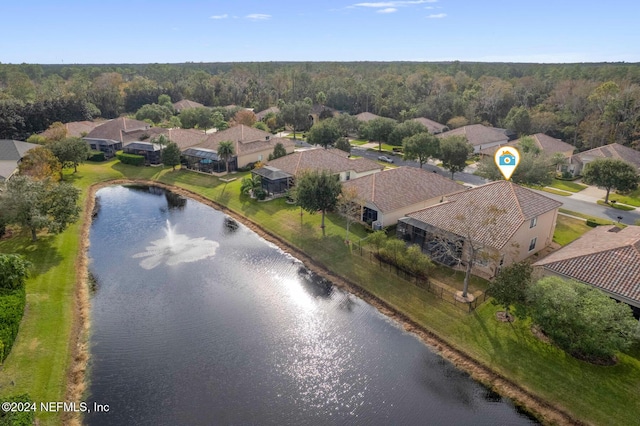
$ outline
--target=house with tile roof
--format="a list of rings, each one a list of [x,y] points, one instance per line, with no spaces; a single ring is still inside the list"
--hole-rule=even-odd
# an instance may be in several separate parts
[[[255,114],[256,116],[256,120],[261,121],[269,114],[272,113],[277,115],[280,111],[280,109],[276,106],[274,106],[261,111]]]
[[[411,121],[415,121],[425,126],[431,134],[438,134],[449,130],[449,128],[445,125],[434,121],[424,117],[412,118]]]
[[[580,176],[585,166],[592,161],[598,158],[611,158],[625,161],[633,165],[640,173],[640,151],[625,146],[620,144],[614,143],[579,153],[571,156],[567,165],[563,166],[562,171],[568,171],[574,176]]]
[[[362,221],[377,228],[395,225],[400,218],[408,214],[442,202],[445,196],[456,192],[468,190],[467,188],[441,175],[413,167],[397,167],[347,181],[343,185],[344,189],[353,188],[358,196],[364,203],[362,215]]]
[[[543,133],[538,133],[527,137],[532,139],[534,144],[540,151],[542,153],[551,157],[557,154],[561,154],[567,158],[571,157],[576,148],[572,145],[565,142],[559,139],[551,137]],[[480,152],[481,155],[493,158],[494,154],[502,145],[500,146],[494,146],[487,148],[483,148]],[[508,142],[508,145],[520,149],[520,139]]]
[[[264,162],[273,151],[276,144],[281,143],[288,154],[292,153],[295,148],[295,142],[290,139],[274,137],[271,133],[243,125],[237,125],[229,128],[225,130],[209,134],[203,141],[190,147],[218,152],[217,151],[221,141],[233,141],[235,156],[230,160],[229,165],[230,171],[232,171],[259,161]]]
[[[182,111],[186,109],[199,108],[206,107],[202,104],[194,101],[184,99],[177,102],[173,103],[173,107],[176,112],[176,113],[180,113]]]
[[[537,275],[554,275],[579,281],[601,289],[611,297],[632,307],[636,316],[640,315],[640,226],[629,226],[625,228],[620,228],[613,226],[598,226],[571,243],[538,261],[533,265]]]
[[[41,146],[36,144],[12,140],[0,140],[0,181],[4,181],[10,179],[17,171],[19,163],[29,150]]]
[[[474,274],[488,278],[492,278],[499,272],[500,268],[525,259],[551,244],[555,228],[558,210],[562,203],[508,181],[498,181],[447,196],[443,202],[410,214],[398,221],[397,235],[406,241],[417,244],[435,260],[452,265],[456,263],[465,265],[471,260]],[[477,254],[473,260],[472,252]]]
[[[481,124],[475,124],[457,128],[437,134],[436,136],[444,139],[453,136],[464,136],[474,149],[474,153],[478,153],[483,149],[507,144],[509,138],[504,129],[498,129],[485,126]]]
[[[183,150],[201,143],[207,138],[207,134],[201,130],[193,129],[171,128],[154,127],[147,129],[141,129],[125,132],[123,132],[123,142],[126,146],[127,143],[139,141],[151,141],[163,135],[172,142],[176,143],[181,150]]]
[[[376,162],[363,158],[354,159],[350,158],[348,153],[337,149],[329,149],[317,148],[298,152],[266,162],[267,168],[254,169],[252,173],[261,177],[263,189],[273,195],[285,192],[293,184],[295,177],[306,171],[321,171],[326,170],[338,176],[341,181],[346,181],[382,171],[384,167]]]
[[[92,150],[104,152],[106,158],[111,158],[115,156],[116,151],[123,149],[124,135],[128,132],[139,130],[147,130],[151,127],[148,123],[123,117],[115,119],[110,120],[96,127],[92,130],[83,138],[89,145]]]

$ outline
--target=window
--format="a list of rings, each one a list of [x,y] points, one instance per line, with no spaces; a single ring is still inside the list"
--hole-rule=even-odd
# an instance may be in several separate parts
[[[529,251],[530,251],[534,250],[536,245],[537,239],[537,237],[534,237],[531,241],[529,247]]]
[[[537,217],[535,217],[531,219],[530,224],[530,228],[532,228],[536,226],[537,224]]]

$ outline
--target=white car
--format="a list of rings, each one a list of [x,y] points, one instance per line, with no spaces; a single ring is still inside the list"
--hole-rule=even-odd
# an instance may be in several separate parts
[[[394,161],[393,159],[386,156],[379,156],[377,160],[389,163],[394,163]]]

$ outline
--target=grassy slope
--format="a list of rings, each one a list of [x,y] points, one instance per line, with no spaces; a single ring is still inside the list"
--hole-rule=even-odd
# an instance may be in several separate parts
[[[555,179],[554,178],[552,182],[549,186],[557,189],[570,192],[575,193],[579,192],[588,187],[585,185],[570,181],[566,181]]]
[[[395,274],[377,268],[366,258],[349,254],[349,248],[344,243],[344,220],[332,215],[327,216],[327,237],[322,240],[319,228],[320,216],[305,213],[300,221],[299,209],[288,205],[282,200],[260,203],[238,195],[240,179],[228,184],[223,192],[224,184],[214,177],[183,171],[171,172],[157,168],[136,168],[112,162],[102,165],[83,165],[73,179],[82,189],[96,181],[122,177],[154,179],[186,188],[219,202],[259,223],[267,230],[282,237],[309,254],[317,261],[330,267],[333,272],[350,279],[461,349],[543,398],[563,405],[578,418],[599,424],[633,424],[640,417],[640,400],[636,397],[640,386],[640,349],[635,348],[631,355],[621,354],[619,363],[612,367],[593,366],[574,359],[533,337],[526,322],[518,321],[514,324],[499,323],[494,318],[496,307],[486,303],[470,316],[446,303],[439,302],[433,295],[400,279]],[[25,316],[18,339],[0,375],[0,386],[14,380],[17,385],[0,390],[1,394],[28,391],[36,401],[61,400],[64,394],[65,372],[69,357],[68,338],[70,330],[69,312],[73,297],[73,289],[75,252],[78,248],[78,224],[59,236],[47,237],[38,244],[39,250],[19,238],[0,243],[0,250],[32,253],[32,260],[49,259],[28,282],[28,297],[29,309]],[[352,239],[364,237],[367,233],[356,225]],[[44,417],[45,423],[56,423],[57,417]],[[38,345],[37,355],[31,348],[36,341]],[[562,224],[575,224],[559,219]]]
[[[556,227],[554,234],[553,241],[563,246],[568,244],[593,228],[587,226],[585,221],[583,220],[573,218],[562,215],[558,215]]]

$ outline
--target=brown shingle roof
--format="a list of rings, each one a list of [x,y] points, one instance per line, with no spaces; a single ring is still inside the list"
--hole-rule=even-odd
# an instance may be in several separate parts
[[[122,141],[122,137],[121,132],[131,131],[141,129],[149,129],[150,127],[148,123],[123,117],[122,117],[105,122],[94,129],[85,137],[95,139],[102,139],[118,141]]]
[[[366,201],[372,203],[383,213],[389,212],[458,191],[467,190],[464,186],[442,176],[413,167],[398,167],[344,182],[344,188],[355,188],[359,196]]]
[[[508,181],[497,181],[482,186],[448,196],[445,202],[408,215],[410,217],[444,230],[464,237],[469,236],[480,243],[499,249],[504,247],[524,222],[561,206],[559,202]],[[487,214],[494,209],[504,212],[497,215],[498,226],[487,226]]]
[[[611,158],[623,160],[633,165],[640,170],[640,151],[615,143],[614,144],[606,145],[576,154],[571,157],[571,162],[581,162],[585,159],[590,158]]]
[[[342,151],[334,149],[324,149],[320,148],[297,152],[268,162],[267,164],[294,176],[305,170],[328,170],[334,173],[353,171],[360,173],[376,170],[382,170],[384,167],[377,163],[364,158],[352,159],[346,157]]]
[[[452,136],[465,136],[471,145],[476,146],[502,141],[506,142],[509,138],[505,135],[504,131],[478,124],[474,124],[458,128],[441,133],[437,135],[438,137],[445,138]]]
[[[277,114],[281,111],[280,110],[278,107],[274,106],[266,109],[255,114],[258,121],[260,121],[268,114],[272,112],[276,114]]]
[[[186,109],[204,107],[204,105],[197,102],[185,99],[182,100],[174,103],[173,104],[173,108],[178,112],[179,112]]]
[[[411,120],[411,121],[415,121],[420,123],[424,125],[428,129],[431,134],[437,134],[449,129],[447,126],[429,119],[424,117],[419,117]]]
[[[363,112],[361,113],[360,113],[355,116],[359,121],[363,122],[367,122],[377,118],[381,118],[381,117],[375,114],[368,112]]]
[[[562,153],[567,151],[572,152],[576,149],[574,146],[559,139],[551,137],[543,133],[538,133],[531,136],[542,151],[543,152],[552,155],[556,153]]]
[[[568,245],[535,263],[534,266],[541,266],[556,273],[567,276],[600,288],[608,292],[619,295],[640,303],[640,226],[629,226],[623,229],[619,229],[614,226],[598,226]]]
[[[94,129],[99,126],[105,122],[99,121],[78,121],[74,122],[65,123],[65,127],[67,131],[67,137],[82,137],[86,134],[88,134]]]

